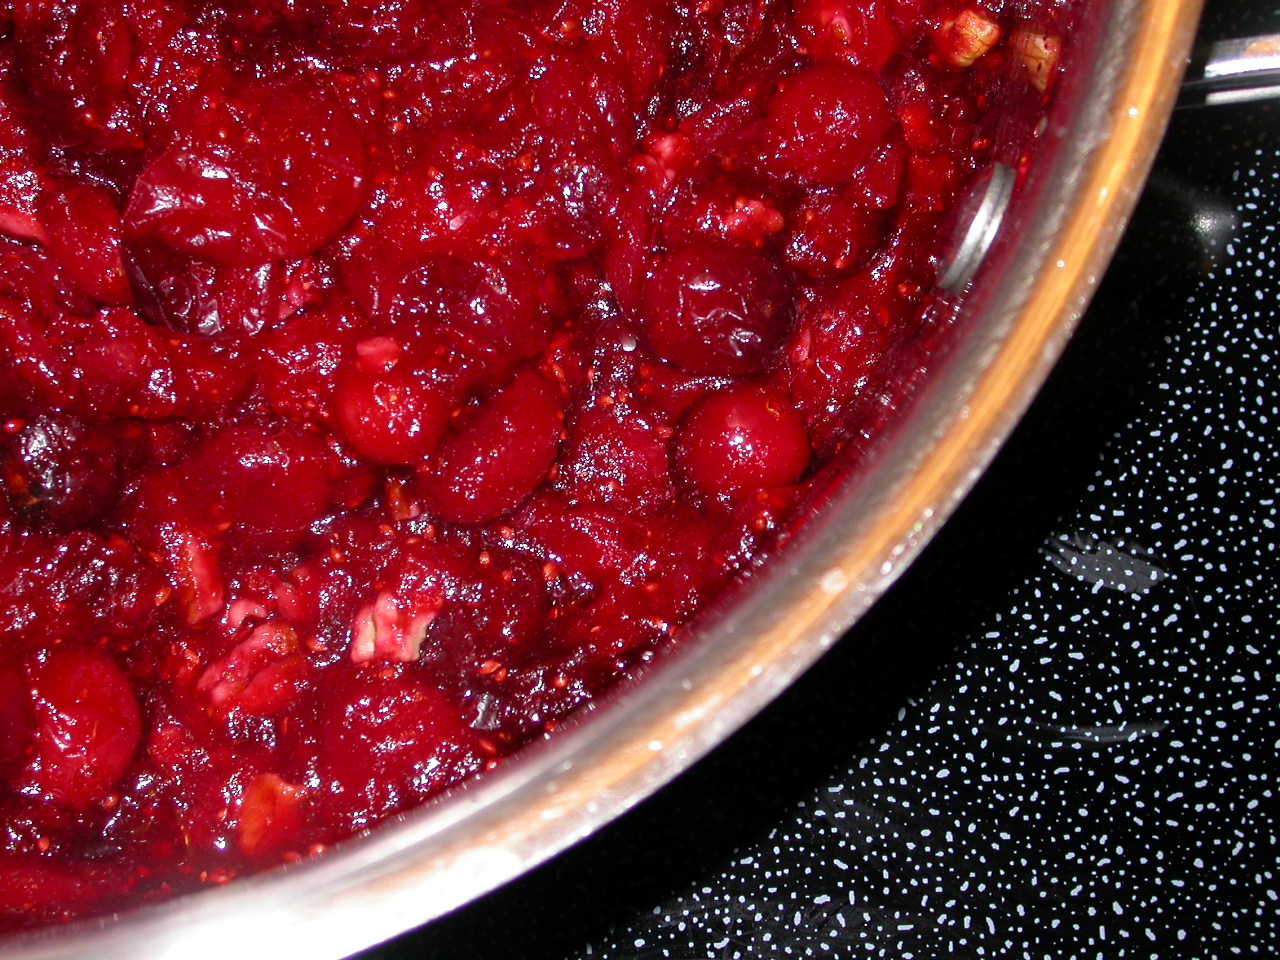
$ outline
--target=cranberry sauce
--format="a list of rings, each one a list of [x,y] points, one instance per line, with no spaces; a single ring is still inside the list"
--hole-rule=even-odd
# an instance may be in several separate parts
[[[984,97],[1004,61],[1000,0],[453,0],[41,0],[0,8],[0,812],[0,924],[14,926],[75,918],[300,858],[494,765],[672,640],[697,608],[758,563],[835,453],[853,442],[845,419],[896,347],[914,337],[932,289],[942,223],[955,196],[985,157]]]

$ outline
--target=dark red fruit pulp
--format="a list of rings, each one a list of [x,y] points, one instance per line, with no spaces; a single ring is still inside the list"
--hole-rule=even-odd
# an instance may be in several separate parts
[[[505,759],[654,654],[709,600],[768,552],[810,492],[830,481],[835,450],[857,455],[865,409],[922,327],[945,213],[984,157],[983,104],[1008,53],[984,48],[1000,4],[951,0],[844,0],[711,4],[682,0],[572,0],[564,4],[199,0],[54,0],[0,12],[0,814],[0,927],[49,922],[108,911],[309,854]]]

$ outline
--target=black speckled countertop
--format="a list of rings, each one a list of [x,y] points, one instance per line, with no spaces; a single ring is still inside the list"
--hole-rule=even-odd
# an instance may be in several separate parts
[[[1255,104],[1179,113],[1122,250],[1060,367],[1001,456],[942,534],[870,616],[776,704],[700,765],[630,815],[550,864],[452,917],[369,954],[366,960],[423,957],[641,960],[751,957],[998,958],[1205,958],[1280,955],[1280,649],[1277,533],[1280,457],[1280,108]],[[1204,37],[1280,31],[1280,5],[1248,0],[1209,0]]]

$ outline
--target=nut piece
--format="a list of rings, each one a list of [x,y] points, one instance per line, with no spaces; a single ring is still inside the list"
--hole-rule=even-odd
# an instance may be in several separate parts
[[[1002,32],[999,25],[974,9],[965,9],[953,20],[942,27],[943,40],[939,45],[947,61],[953,66],[960,68],[968,68],[992,49],[999,40]]]
[[[443,605],[443,601],[438,598],[415,598],[413,603],[403,603],[391,593],[384,591],[379,593],[374,603],[361,607],[352,621],[351,660],[358,665],[378,660],[397,662],[411,662],[417,659],[428,629]]]
[[[1029,72],[1030,78],[1036,89],[1042,93],[1046,91],[1059,63],[1061,48],[1061,39],[1055,36],[1051,36],[1037,30],[1024,28],[1016,31],[1010,38],[1010,45]]]

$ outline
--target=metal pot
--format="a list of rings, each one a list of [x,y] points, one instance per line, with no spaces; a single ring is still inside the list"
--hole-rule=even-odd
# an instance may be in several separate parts
[[[312,860],[125,915],[24,934],[2,944],[11,958],[198,958],[302,956],[337,959],[437,917],[542,862],[649,795],[733,732],[813,662],[888,586],[965,494],[1018,420],[1057,357],[1107,263],[1141,188],[1176,96],[1201,0],[1056,0],[1056,7],[1080,10],[1064,52],[1062,85],[1041,127],[1028,174],[1005,212],[1002,196],[979,195],[1004,221],[989,251],[987,228],[971,235],[955,285],[981,260],[972,284],[957,304],[957,321],[944,351],[930,363],[929,376],[902,399],[876,447],[769,567],[727,606],[703,618],[695,635],[566,728],[494,773]]]

